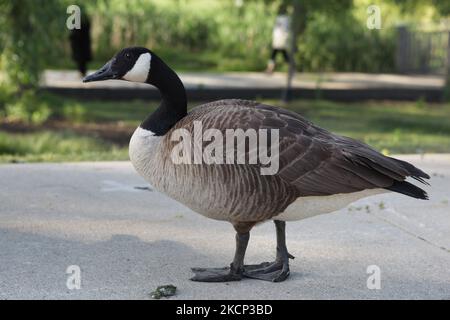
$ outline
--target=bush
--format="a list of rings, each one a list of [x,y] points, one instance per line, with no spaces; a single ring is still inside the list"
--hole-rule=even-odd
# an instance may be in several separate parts
[[[393,71],[394,66],[395,48],[395,35],[392,29],[381,32],[378,30],[369,30],[349,13],[345,13],[331,18],[327,15],[323,14],[315,14],[308,24],[305,33],[299,40],[299,49],[297,58],[303,71],[352,71],[375,72],[388,72]]]
[[[50,109],[44,103],[40,102],[35,93],[38,87],[40,74],[48,62],[60,55],[57,44],[54,40],[60,38],[56,35],[65,28],[64,12],[59,5],[61,1],[53,0],[18,0],[12,1],[0,0],[0,9],[2,13],[0,17],[0,45],[2,50],[0,54],[0,115],[11,119],[28,121],[40,123],[46,120],[50,114]]]

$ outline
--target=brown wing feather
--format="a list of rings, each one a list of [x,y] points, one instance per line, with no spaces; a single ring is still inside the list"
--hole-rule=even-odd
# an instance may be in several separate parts
[[[204,128],[215,128],[220,130],[240,128],[244,130],[250,129],[279,129],[280,140],[279,145],[279,170],[276,176],[295,188],[300,196],[306,196],[329,195],[341,193],[347,193],[376,188],[389,188],[403,181],[409,176],[421,181],[429,176],[421,170],[406,162],[385,156],[363,143],[353,139],[334,134],[315,125],[298,114],[287,110],[246,100],[222,100],[197,107],[189,114],[188,118],[202,120]]]

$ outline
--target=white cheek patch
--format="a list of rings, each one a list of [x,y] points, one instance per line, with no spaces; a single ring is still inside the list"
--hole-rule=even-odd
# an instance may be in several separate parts
[[[129,81],[136,82],[145,82],[148,76],[150,68],[151,62],[151,54],[149,53],[145,53],[140,55],[138,59],[136,61],[132,69],[127,72],[122,78]]]

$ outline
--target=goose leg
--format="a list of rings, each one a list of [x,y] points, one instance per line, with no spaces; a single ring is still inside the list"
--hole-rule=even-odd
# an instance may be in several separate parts
[[[285,229],[285,222],[276,220],[274,222],[276,227],[277,241],[276,260],[273,262],[264,262],[260,264],[256,265],[245,265],[243,274],[245,277],[269,281],[275,282],[279,282],[283,281],[288,277],[290,273],[289,266],[289,258],[294,259],[289,253],[286,246]]]
[[[230,267],[218,268],[193,268],[191,269],[196,275],[190,279],[193,281],[206,282],[219,282],[238,281],[242,279],[245,252],[249,241],[250,234],[247,230],[247,232],[243,233],[236,232],[236,248],[235,255],[233,261],[230,265]]]

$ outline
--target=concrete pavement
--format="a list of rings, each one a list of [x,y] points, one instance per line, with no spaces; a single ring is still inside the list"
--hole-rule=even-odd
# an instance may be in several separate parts
[[[172,284],[178,287],[177,295],[171,299],[385,299],[450,299],[450,155],[401,156],[432,175],[431,187],[425,187],[430,195],[430,201],[421,201],[395,194],[384,194],[361,200],[338,212],[288,224],[287,231],[288,249],[297,258],[291,261],[291,276],[285,283],[272,283],[247,279],[240,282],[212,284],[190,282],[190,267],[229,265],[234,249],[234,231],[228,223],[206,219],[155,191],[149,190],[146,182],[139,177],[128,162],[71,163],[57,164],[9,164],[0,166],[0,299],[149,299],[149,293],[159,285]],[[272,223],[266,223],[252,230],[246,263],[257,263],[274,258],[275,235]],[[71,264],[81,268],[81,289],[69,290],[66,285],[69,275],[66,271]],[[381,289],[367,289],[367,268],[371,265],[379,266],[381,273]]]

